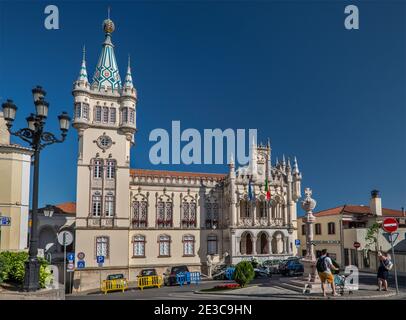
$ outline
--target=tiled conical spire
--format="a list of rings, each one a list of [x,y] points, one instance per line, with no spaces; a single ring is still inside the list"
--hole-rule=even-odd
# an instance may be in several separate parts
[[[113,21],[109,18],[103,21],[103,28],[105,32],[105,40],[102,46],[102,51],[99,58],[93,78],[93,82],[92,87],[96,87],[100,90],[105,88],[113,91],[121,88],[121,80],[114,52],[114,46],[111,40],[111,34],[114,32],[115,28]]]
[[[85,56],[86,52],[85,50],[85,46],[83,46],[83,55],[81,67],[79,76],[77,80],[80,81],[88,82],[88,78],[86,66],[86,61]]]
[[[132,88],[134,87],[133,84],[131,72],[130,58],[130,54],[128,57],[128,66],[126,75],[124,83],[124,87],[128,88]]]

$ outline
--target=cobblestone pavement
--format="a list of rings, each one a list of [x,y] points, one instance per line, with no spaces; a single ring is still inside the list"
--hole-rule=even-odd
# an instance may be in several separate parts
[[[331,294],[326,298],[322,297],[321,294],[308,295],[304,295],[295,291],[290,290],[277,286],[280,282],[280,276],[276,275],[269,279],[255,279],[249,287],[226,292],[200,293],[200,290],[214,287],[216,285],[228,282],[230,281],[205,281],[198,285],[185,286],[181,287],[177,286],[145,289],[141,291],[137,289],[131,289],[125,292],[116,292],[105,295],[101,293],[95,293],[76,295],[67,295],[66,299],[73,300],[102,300],[106,299],[113,300],[141,300],[145,299],[160,300],[259,300],[292,300],[315,299],[395,299],[406,299],[406,288],[404,279],[399,280],[401,292],[400,296],[395,296],[394,288],[390,280],[391,287],[389,292],[377,292],[375,283],[377,277],[373,274],[360,274],[360,289],[351,295],[347,293],[341,297],[332,297]]]

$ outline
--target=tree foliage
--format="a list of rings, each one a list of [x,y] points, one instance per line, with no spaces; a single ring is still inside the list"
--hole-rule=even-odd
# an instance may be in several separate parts
[[[372,246],[375,249],[377,245],[379,233],[380,226],[379,223],[376,222],[370,226],[367,230],[366,237],[365,235],[366,247],[370,250]]]
[[[234,280],[242,287],[246,286],[253,278],[254,280],[255,274],[254,269],[251,262],[249,261],[241,261],[241,262],[237,264],[234,275]]]
[[[25,263],[28,259],[28,252],[15,252],[5,251],[0,253],[0,282],[9,282],[17,284],[22,284],[24,280],[25,272]],[[44,259],[39,257],[40,267],[40,275],[39,280],[41,289],[45,287],[46,279],[52,274],[47,270],[48,262]]]

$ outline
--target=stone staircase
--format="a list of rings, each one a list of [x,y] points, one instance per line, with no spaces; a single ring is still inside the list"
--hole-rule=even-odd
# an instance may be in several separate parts
[[[290,278],[286,277],[287,278],[280,278],[280,282],[277,285],[282,288],[300,293],[305,294],[322,293],[321,286],[320,282],[315,282],[311,283],[308,279],[301,277]]]

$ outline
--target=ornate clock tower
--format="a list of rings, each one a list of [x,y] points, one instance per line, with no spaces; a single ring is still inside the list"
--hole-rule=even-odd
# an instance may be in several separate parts
[[[78,140],[79,144],[77,168],[76,251],[86,253],[86,268],[97,265],[96,256],[105,256],[104,266],[108,267],[111,260],[116,265],[128,265],[128,256],[123,249],[128,248],[129,206],[130,148],[134,142],[134,136],[136,129],[136,115],[137,93],[133,85],[129,59],[124,84],[121,80],[115,56],[112,37],[115,27],[112,20],[106,19],[103,23],[105,38],[93,78],[90,83],[88,79],[85,56],[85,50],[83,50],[83,58],[79,76],[73,87],[74,105],[74,117],[73,126],[78,132]]]

